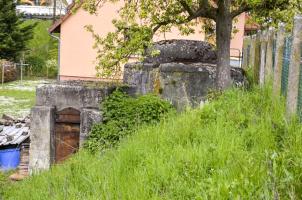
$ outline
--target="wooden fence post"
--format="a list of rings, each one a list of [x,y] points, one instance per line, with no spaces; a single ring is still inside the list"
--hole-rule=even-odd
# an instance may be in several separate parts
[[[281,79],[283,60],[284,43],[285,37],[285,26],[282,22],[281,24],[280,22],[279,27],[277,34],[276,44],[275,63],[274,73],[273,84],[273,91],[274,95],[280,95],[281,85]]]
[[[297,105],[299,85],[300,66],[301,64],[301,51],[302,33],[301,35],[302,29],[302,16],[299,15],[294,18],[293,39],[291,53],[289,68],[288,88],[287,97],[287,101],[286,108],[288,116],[290,116],[296,113],[297,111]]]
[[[266,53],[266,57],[265,74],[265,82],[270,81],[268,80],[272,78],[273,68],[273,52],[274,34],[274,29],[272,28],[270,28],[268,32],[267,48]]]

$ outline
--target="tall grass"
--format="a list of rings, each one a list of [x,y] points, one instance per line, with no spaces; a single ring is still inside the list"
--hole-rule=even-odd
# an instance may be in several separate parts
[[[53,167],[50,171],[32,177],[11,187],[5,189],[4,199],[138,199],[297,199],[302,199],[302,126],[295,120],[287,122],[284,116],[284,101],[272,97],[270,88],[262,89],[257,88],[249,92],[236,89],[227,92],[202,109],[188,111],[178,116],[172,116],[158,125],[154,126],[143,127],[133,135],[123,140],[117,148],[106,152],[102,155],[92,155],[83,151],[79,153],[63,165]]]

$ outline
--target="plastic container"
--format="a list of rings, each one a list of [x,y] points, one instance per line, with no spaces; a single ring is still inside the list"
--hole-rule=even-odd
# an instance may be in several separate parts
[[[0,169],[3,170],[12,170],[17,168],[20,162],[20,148],[12,148],[14,149],[10,149],[0,150]]]

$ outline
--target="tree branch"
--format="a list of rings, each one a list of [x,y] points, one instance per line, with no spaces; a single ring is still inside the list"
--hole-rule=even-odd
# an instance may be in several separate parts
[[[245,4],[246,5],[242,5],[237,9],[231,12],[232,19],[233,18],[234,18],[241,14],[241,13],[250,11],[251,9],[252,11],[252,7]]]
[[[191,8],[187,3],[185,0],[180,0],[180,3],[185,10],[187,11],[190,16],[195,14],[194,13],[194,12]]]
[[[196,11],[195,11],[189,6],[185,0],[179,0],[179,2],[182,6],[185,11],[188,12],[189,16],[183,21],[179,22],[171,21],[173,20],[168,20],[157,23],[153,29],[153,34],[161,27],[169,24],[172,23],[178,24],[178,25],[190,22],[191,21],[200,17],[204,18],[208,18],[213,20],[216,21],[217,10],[218,9],[211,6],[210,5],[208,0],[200,0],[202,3],[199,4],[199,9]]]

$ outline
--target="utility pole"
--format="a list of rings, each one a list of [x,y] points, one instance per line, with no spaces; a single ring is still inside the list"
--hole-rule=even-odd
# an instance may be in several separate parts
[[[4,85],[4,64],[2,60],[0,60],[0,63],[2,67],[2,88]]]
[[[53,0],[53,23],[55,23],[56,19],[56,2],[57,4],[56,0]]]

